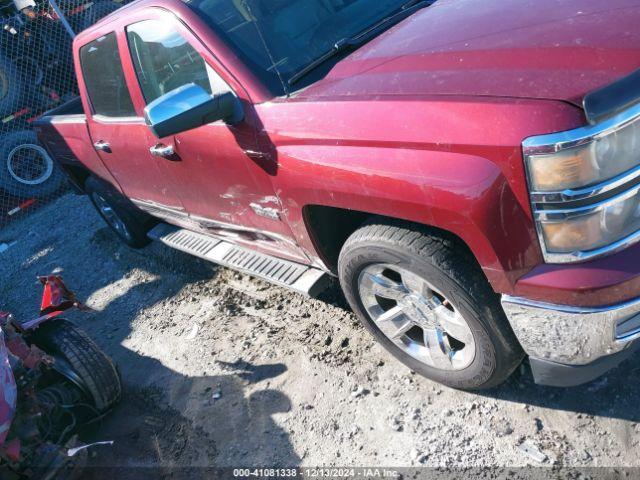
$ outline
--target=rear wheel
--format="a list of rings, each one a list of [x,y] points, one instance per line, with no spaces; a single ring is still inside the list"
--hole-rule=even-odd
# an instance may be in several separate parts
[[[74,383],[81,383],[81,386],[92,399],[96,410],[100,413],[106,412],[118,402],[121,396],[121,386],[119,374],[114,364],[108,356],[90,339],[86,333],[67,320],[57,319],[45,323],[32,333],[30,341],[58,360],[61,365],[56,369]]]
[[[469,253],[459,245],[418,226],[406,226],[401,223],[387,222],[362,227],[347,240],[340,254],[339,265],[340,281],[348,301],[363,323],[387,350],[416,372],[441,383],[458,389],[479,389],[492,387],[504,381],[523,359],[523,353],[507,321],[496,296]]]
[[[124,243],[133,248],[141,248],[149,244],[151,240],[146,235],[155,222],[152,218],[139,210],[134,205],[111,186],[91,176],[85,183],[85,189],[93,205],[106,223]]]

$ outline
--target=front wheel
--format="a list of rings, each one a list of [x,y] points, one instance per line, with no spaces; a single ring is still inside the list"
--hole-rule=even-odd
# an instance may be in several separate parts
[[[356,231],[345,243],[339,258],[339,273],[341,285],[351,306],[365,326],[387,350],[410,368],[428,378],[454,388],[472,390],[492,387],[504,381],[521,362],[523,354],[494,293],[472,257],[461,245],[418,226],[406,226],[401,223],[381,222],[368,225]]]

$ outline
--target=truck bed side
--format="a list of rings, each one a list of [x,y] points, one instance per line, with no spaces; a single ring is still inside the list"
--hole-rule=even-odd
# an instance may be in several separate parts
[[[34,123],[34,128],[40,141],[60,168],[66,173],[75,189],[80,193],[84,193],[84,182],[89,174],[94,174],[112,183],[117,184],[93,148],[89,133],[85,114],[79,96],[46,113]]]

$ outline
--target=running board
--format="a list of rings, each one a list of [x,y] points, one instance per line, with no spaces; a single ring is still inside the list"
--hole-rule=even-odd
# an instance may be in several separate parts
[[[203,234],[161,223],[155,227],[148,233],[149,237],[173,248],[214,263],[253,275],[281,286],[289,288],[301,293],[314,297],[326,289],[330,282],[330,276],[321,270],[301,264],[261,253]]]

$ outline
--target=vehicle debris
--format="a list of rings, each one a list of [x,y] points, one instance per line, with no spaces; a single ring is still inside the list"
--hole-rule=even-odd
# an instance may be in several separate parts
[[[38,277],[44,288],[39,316],[31,321],[20,321],[8,312],[0,312],[0,418],[0,467],[17,475],[27,475],[35,464],[47,469],[47,478],[54,478],[57,472],[70,465],[67,459],[84,448],[66,448],[74,443],[77,427],[87,424],[104,415],[120,400],[121,388],[119,376],[114,364],[85,333],[59,315],[73,308],[86,309],[68,289],[58,275]],[[80,466],[74,461],[75,469]]]
[[[95,446],[102,445],[113,445],[115,441],[100,441],[89,444],[88,444],[73,448],[67,450],[67,455],[68,457],[72,457],[76,455],[77,453],[81,451]]]
[[[198,337],[197,336],[199,331],[199,325],[194,323],[192,326],[191,330],[188,335],[185,336],[185,339],[191,341],[189,340],[193,340]]]
[[[527,440],[518,446],[519,450],[533,460],[538,463],[543,463],[548,460],[548,456],[529,440]]]

